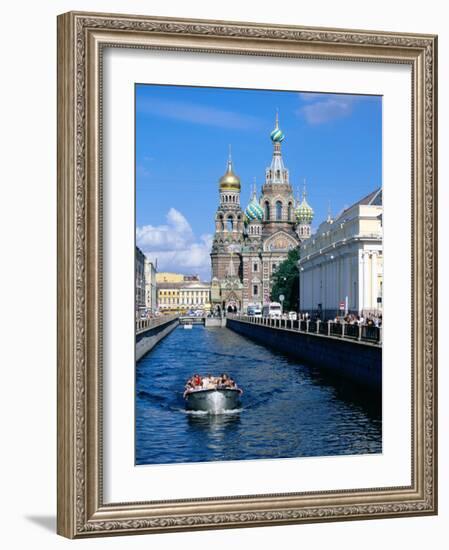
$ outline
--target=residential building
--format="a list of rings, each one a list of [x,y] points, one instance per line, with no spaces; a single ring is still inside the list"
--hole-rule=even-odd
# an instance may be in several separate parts
[[[145,256],[141,250],[136,246],[135,257],[135,306],[136,316],[140,316],[140,313],[145,309],[146,305],[145,290],[146,292],[145,283]]]
[[[147,311],[153,313],[157,308],[157,287],[156,278],[157,274],[155,265],[147,258],[145,256],[145,264],[144,262],[145,270],[145,304]]]

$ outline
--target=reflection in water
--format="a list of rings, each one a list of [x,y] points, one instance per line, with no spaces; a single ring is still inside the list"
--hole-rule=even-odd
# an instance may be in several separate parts
[[[136,365],[136,464],[147,464],[290,457],[377,453],[382,452],[381,407],[380,395],[372,395],[345,381],[300,364],[296,361],[253,342],[227,329],[194,326],[192,331],[177,328]],[[227,371],[245,391],[242,397],[242,409],[217,415],[186,411],[182,394],[185,380],[195,372],[217,374]]]

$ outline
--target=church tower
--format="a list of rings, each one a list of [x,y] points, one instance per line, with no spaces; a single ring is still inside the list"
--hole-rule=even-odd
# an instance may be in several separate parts
[[[262,236],[263,218],[263,210],[258,202],[257,197],[256,183],[254,183],[250,201],[245,211],[246,231],[246,236],[252,241],[260,241]]]
[[[290,252],[298,247],[303,240],[310,237],[313,209],[307,204],[305,186],[302,201],[295,201],[289,172],[284,163],[282,155],[282,146],[285,136],[279,125],[279,116],[276,112],[275,126],[270,135],[273,148],[271,163],[266,169],[260,197],[254,184],[248,205],[243,213],[240,203],[241,184],[239,177],[235,174],[231,154],[229,154],[226,172],[219,180],[219,204],[215,216],[215,231],[211,253],[212,272],[211,291],[211,301],[216,312],[246,311],[251,306],[261,307],[271,301],[279,301],[279,295],[273,295],[272,290],[277,271],[281,263],[287,259]]]
[[[263,243],[262,237],[263,229],[263,210],[257,199],[257,194],[256,183],[254,183],[250,201],[245,210],[245,222],[246,228],[245,239],[245,243],[242,254],[243,270],[243,307],[246,312],[249,305],[262,307],[263,298],[262,293],[262,265]]]
[[[260,200],[260,204],[264,213],[264,236],[266,237],[282,229],[294,235],[294,226],[295,222],[294,213],[294,201],[293,190],[290,182],[288,169],[284,165],[282,154],[281,145],[285,138],[285,134],[281,129],[279,125],[279,116],[276,112],[275,126],[270,135],[273,146],[273,152],[270,166],[266,168],[265,175],[265,181],[262,187],[262,195]]]
[[[302,241],[310,237],[311,235],[311,225],[314,216],[314,212],[312,208],[308,203],[306,199],[306,184],[304,179],[304,184],[302,200],[300,204],[298,196],[297,206],[295,212],[296,219],[298,223],[297,228],[297,232],[298,238]]]
[[[244,215],[240,205],[240,194],[241,188],[240,179],[234,172],[231,152],[229,153],[226,173],[219,179],[219,204],[215,217],[215,232],[211,252],[212,274],[212,301],[215,306],[219,305],[221,310],[241,310],[241,280],[242,272],[241,252],[244,236]]]

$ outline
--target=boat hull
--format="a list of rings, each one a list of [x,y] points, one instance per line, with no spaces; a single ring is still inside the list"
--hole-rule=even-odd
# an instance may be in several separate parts
[[[186,402],[186,409],[194,411],[204,411],[216,414],[219,413],[240,408],[240,399],[241,391],[237,389],[221,389],[199,390],[187,393],[185,396]]]

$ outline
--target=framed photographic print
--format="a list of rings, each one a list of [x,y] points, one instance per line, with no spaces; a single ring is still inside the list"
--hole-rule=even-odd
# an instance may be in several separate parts
[[[93,536],[435,514],[437,510],[436,361],[436,36],[70,12],[58,17],[58,533],[71,538]]]

